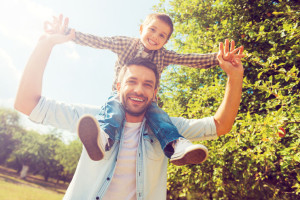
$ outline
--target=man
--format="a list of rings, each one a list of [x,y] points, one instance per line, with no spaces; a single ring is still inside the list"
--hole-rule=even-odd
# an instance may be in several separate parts
[[[73,178],[66,192],[64,199],[150,199],[166,199],[167,166],[168,160],[164,155],[156,138],[146,125],[145,110],[156,94],[157,79],[155,70],[151,67],[152,63],[135,60],[127,65],[126,69],[120,77],[117,86],[119,98],[125,110],[125,116],[126,122],[122,125],[122,129],[117,133],[115,142],[105,154],[101,161],[91,161],[84,147]],[[57,44],[71,40],[74,36],[74,30],[67,36],[55,34],[41,37],[26,66],[21,80],[14,107],[19,111],[29,116],[31,120],[36,122],[75,131],[78,119],[85,114],[98,115],[100,108],[71,105],[51,100],[41,96],[43,74],[53,47]],[[221,68],[227,73],[228,79],[223,101],[214,116],[200,119],[171,118],[173,123],[184,137],[195,140],[212,139],[225,134],[230,131],[238,110],[241,96],[243,76],[243,67],[238,56],[234,65],[230,62],[224,62],[222,56],[229,51],[228,43],[224,50],[221,42],[218,57]],[[106,141],[105,145],[109,143],[106,139],[106,135],[100,131],[100,141]],[[241,48],[239,55],[243,54]]]

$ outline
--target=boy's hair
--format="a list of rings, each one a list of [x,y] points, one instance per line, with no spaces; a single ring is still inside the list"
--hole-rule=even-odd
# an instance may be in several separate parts
[[[169,26],[171,30],[169,35],[168,36],[167,40],[169,39],[173,32],[173,23],[171,19],[167,14],[163,13],[151,13],[153,14],[149,14],[146,18],[143,23],[143,25],[145,25],[149,24],[152,20],[156,18],[157,19],[159,19],[164,22],[168,25],[169,25]]]
[[[158,73],[156,64],[155,64],[152,62],[150,60],[139,57],[137,58],[135,58],[126,63],[121,69],[118,77],[118,81],[120,84],[123,80],[125,74],[129,66],[130,67],[132,65],[140,65],[145,67],[153,71],[155,75],[156,82],[155,83],[155,89],[157,88],[159,79],[159,75]]]

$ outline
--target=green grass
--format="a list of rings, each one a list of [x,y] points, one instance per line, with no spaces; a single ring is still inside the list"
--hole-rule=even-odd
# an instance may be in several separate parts
[[[37,182],[29,180],[28,181],[20,179],[16,176],[12,176],[12,175],[7,173],[7,174],[0,173],[0,199],[3,200],[60,200],[63,198],[64,194],[64,188],[56,188],[52,186],[50,186],[51,184],[44,182],[44,184],[39,184],[42,182],[40,181]],[[49,185],[47,186],[45,188],[45,185]]]

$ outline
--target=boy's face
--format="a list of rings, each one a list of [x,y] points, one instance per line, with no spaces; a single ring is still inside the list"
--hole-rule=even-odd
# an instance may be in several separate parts
[[[159,19],[155,18],[146,25],[141,25],[140,28],[140,35],[141,41],[144,46],[146,49],[144,50],[156,50],[160,49],[167,43],[170,32],[171,34],[171,29],[168,24]]]

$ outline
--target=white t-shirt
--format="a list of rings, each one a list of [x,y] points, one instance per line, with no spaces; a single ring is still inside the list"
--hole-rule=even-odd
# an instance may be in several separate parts
[[[140,127],[142,123],[132,123],[126,122],[124,130],[124,139],[117,159],[115,171],[113,177],[106,193],[103,198],[103,200],[136,200],[136,156],[138,144],[140,136]]]

